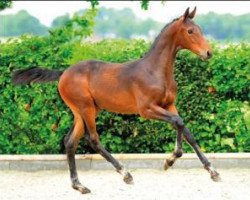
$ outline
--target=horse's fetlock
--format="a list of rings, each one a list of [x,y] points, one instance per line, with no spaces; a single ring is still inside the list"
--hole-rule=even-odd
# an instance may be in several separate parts
[[[204,162],[204,168],[208,170],[211,168],[211,163],[209,161],[205,161],[207,162]]]
[[[183,154],[183,150],[176,150],[178,151],[174,151],[176,152],[174,153],[177,158],[180,158]]]
[[[166,163],[168,166],[172,166],[174,164],[175,160],[171,159],[166,159]]]

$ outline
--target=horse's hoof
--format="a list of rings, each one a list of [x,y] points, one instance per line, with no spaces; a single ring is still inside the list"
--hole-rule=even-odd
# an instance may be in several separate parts
[[[174,161],[172,160],[166,159],[164,165],[164,170],[167,170],[173,165]]]
[[[168,162],[165,162],[164,165],[164,170],[168,170],[170,166],[166,163]]]
[[[127,173],[125,174],[123,179],[125,183],[129,184],[133,184],[133,179],[132,175],[128,172],[125,172]]]
[[[88,188],[83,186],[84,185],[78,184],[74,185],[72,185],[73,188],[79,191],[83,194],[91,193],[91,192]]]
[[[218,172],[214,171],[211,173],[211,179],[216,182],[220,182],[221,180],[221,178]]]

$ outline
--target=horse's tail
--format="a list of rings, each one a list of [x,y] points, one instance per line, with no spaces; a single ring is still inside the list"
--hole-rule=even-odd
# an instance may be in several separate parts
[[[13,84],[18,85],[31,83],[40,83],[54,81],[58,80],[61,75],[62,75],[63,71],[58,70],[54,70],[44,69],[37,67],[32,67],[32,68],[20,70],[18,70],[13,73],[12,80]]]

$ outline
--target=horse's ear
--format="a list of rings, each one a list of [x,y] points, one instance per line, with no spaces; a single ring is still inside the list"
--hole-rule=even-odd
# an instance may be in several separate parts
[[[189,15],[189,18],[192,19],[193,19],[196,13],[196,5],[194,9]]]
[[[189,7],[188,7],[183,15],[183,21],[187,21],[186,20],[189,16]]]

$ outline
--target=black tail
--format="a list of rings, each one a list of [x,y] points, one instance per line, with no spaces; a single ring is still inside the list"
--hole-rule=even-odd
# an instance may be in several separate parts
[[[23,84],[27,84],[32,82],[36,83],[40,83],[58,80],[61,75],[62,75],[63,71],[55,70],[44,69],[37,67],[32,67],[32,68],[21,70],[15,71],[12,77],[12,80],[13,84],[18,85]]]

